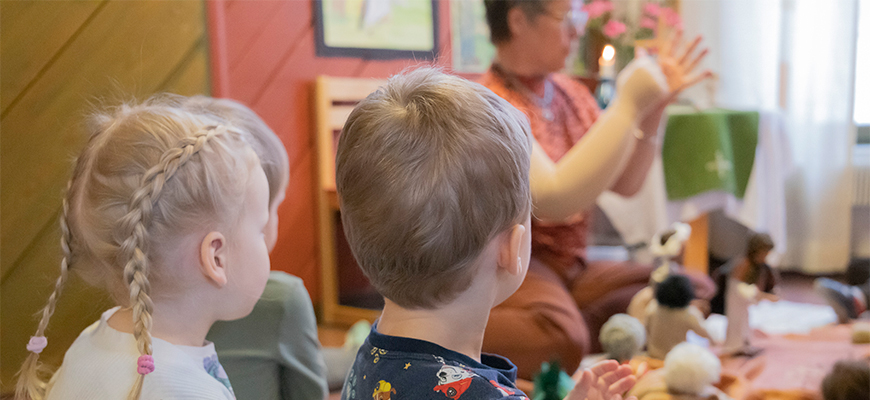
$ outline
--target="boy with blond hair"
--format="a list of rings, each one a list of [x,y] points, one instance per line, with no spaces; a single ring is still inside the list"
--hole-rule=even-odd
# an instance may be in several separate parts
[[[461,399],[527,399],[515,386],[516,367],[504,357],[480,353],[489,311],[512,294],[522,282],[529,266],[531,201],[529,183],[531,140],[528,121],[521,112],[483,86],[426,67],[392,77],[387,84],[361,102],[351,113],[340,136],[336,160],[336,177],[345,235],[362,270],[385,300],[384,310],[358,354],[342,390],[342,399]],[[578,383],[568,399],[613,399],[633,385],[630,369],[607,361],[575,376]]]

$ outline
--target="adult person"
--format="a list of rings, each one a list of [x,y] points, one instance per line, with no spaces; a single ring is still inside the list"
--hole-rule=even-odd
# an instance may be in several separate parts
[[[528,274],[520,290],[491,312],[484,340],[484,351],[506,355],[519,367],[519,377],[529,379],[540,367],[541,363],[558,357],[563,368],[573,372],[584,355],[600,349],[597,336],[601,326],[611,315],[624,311],[633,295],[647,284],[652,267],[632,263],[588,262],[585,253],[589,226],[590,208],[599,194],[608,189],[625,196],[631,196],[639,190],[658,149],[658,127],[665,107],[681,91],[711,74],[691,74],[707,51],[694,56],[700,37],[677,55],[676,47],[681,44],[680,35],[662,45],[656,62],[644,56],[625,69],[617,80],[617,96],[606,112],[602,113],[588,89],[568,76],[556,73],[562,69],[578,34],[576,22],[581,2],[566,0],[485,0],[486,14],[496,52],[495,60],[480,82],[527,114],[535,142],[532,156],[531,180],[535,219],[532,226],[532,256]],[[699,275],[692,278],[699,297],[712,297],[715,287],[708,277]]]

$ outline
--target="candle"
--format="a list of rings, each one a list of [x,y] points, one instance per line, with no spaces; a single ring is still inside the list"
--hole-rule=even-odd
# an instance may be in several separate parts
[[[608,44],[603,48],[602,55],[599,60],[599,77],[602,79],[614,79],[616,75],[615,66],[615,50],[613,46]]]

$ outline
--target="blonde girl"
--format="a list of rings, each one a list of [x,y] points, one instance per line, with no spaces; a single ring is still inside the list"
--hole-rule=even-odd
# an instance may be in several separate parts
[[[89,140],[77,161],[64,199],[61,220],[63,258],[60,274],[35,333],[26,347],[32,352],[22,368],[16,390],[16,398],[49,399],[78,398],[179,399],[234,399],[233,391],[211,344],[204,339],[214,321],[238,319],[250,313],[269,277],[269,261],[265,233],[269,216],[269,187],[255,152],[250,147],[247,133],[221,120],[183,110],[184,97],[163,95],[136,105],[123,105],[93,116]],[[47,343],[44,333],[70,270],[75,270],[90,283],[107,289],[119,306],[105,312],[100,320],[84,330],[67,352],[62,365],[46,384],[37,357]]]
[[[328,397],[327,370],[319,341],[315,314],[310,297],[301,279],[281,271],[272,271],[264,292],[251,314],[239,320],[215,323],[206,338],[215,343],[220,359],[234,385],[235,394],[241,399],[322,399]],[[278,208],[285,198],[290,176],[288,154],[281,140],[256,113],[239,102],[229,99],[218,99],[202,96],[194,96],[185,101],[185,110],[218,118],[250,134],[252,146],[257,153],[269,184],[270,217],[265,239],[270,251],[276,246],[278,234]],[[356,349],[351,352],[338,348],[328,350],[349,360],[343,365],[350,365],[355,357]],[[348,369],[340,373],[341,384]],[[248,340],[252,334],[257,334],[257,340]]]

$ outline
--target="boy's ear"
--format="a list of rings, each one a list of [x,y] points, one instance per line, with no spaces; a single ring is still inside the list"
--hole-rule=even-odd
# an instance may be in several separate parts
[[[226,238],[219,232],[214,231],[207,234],[201,243],[200,262],[200,268],[204,276],[210,280],[214,285],[220,288],[226,285],[228,281],[227,274],[227,245]]]
[[[522,247],[524,234],[526,229],[524,225],[520,224],[516,224],[509,230],[504,233],[504,238],[500,249],[498,265],[507,272],[513,275],[522,274],[524,267],[521,256]]]

